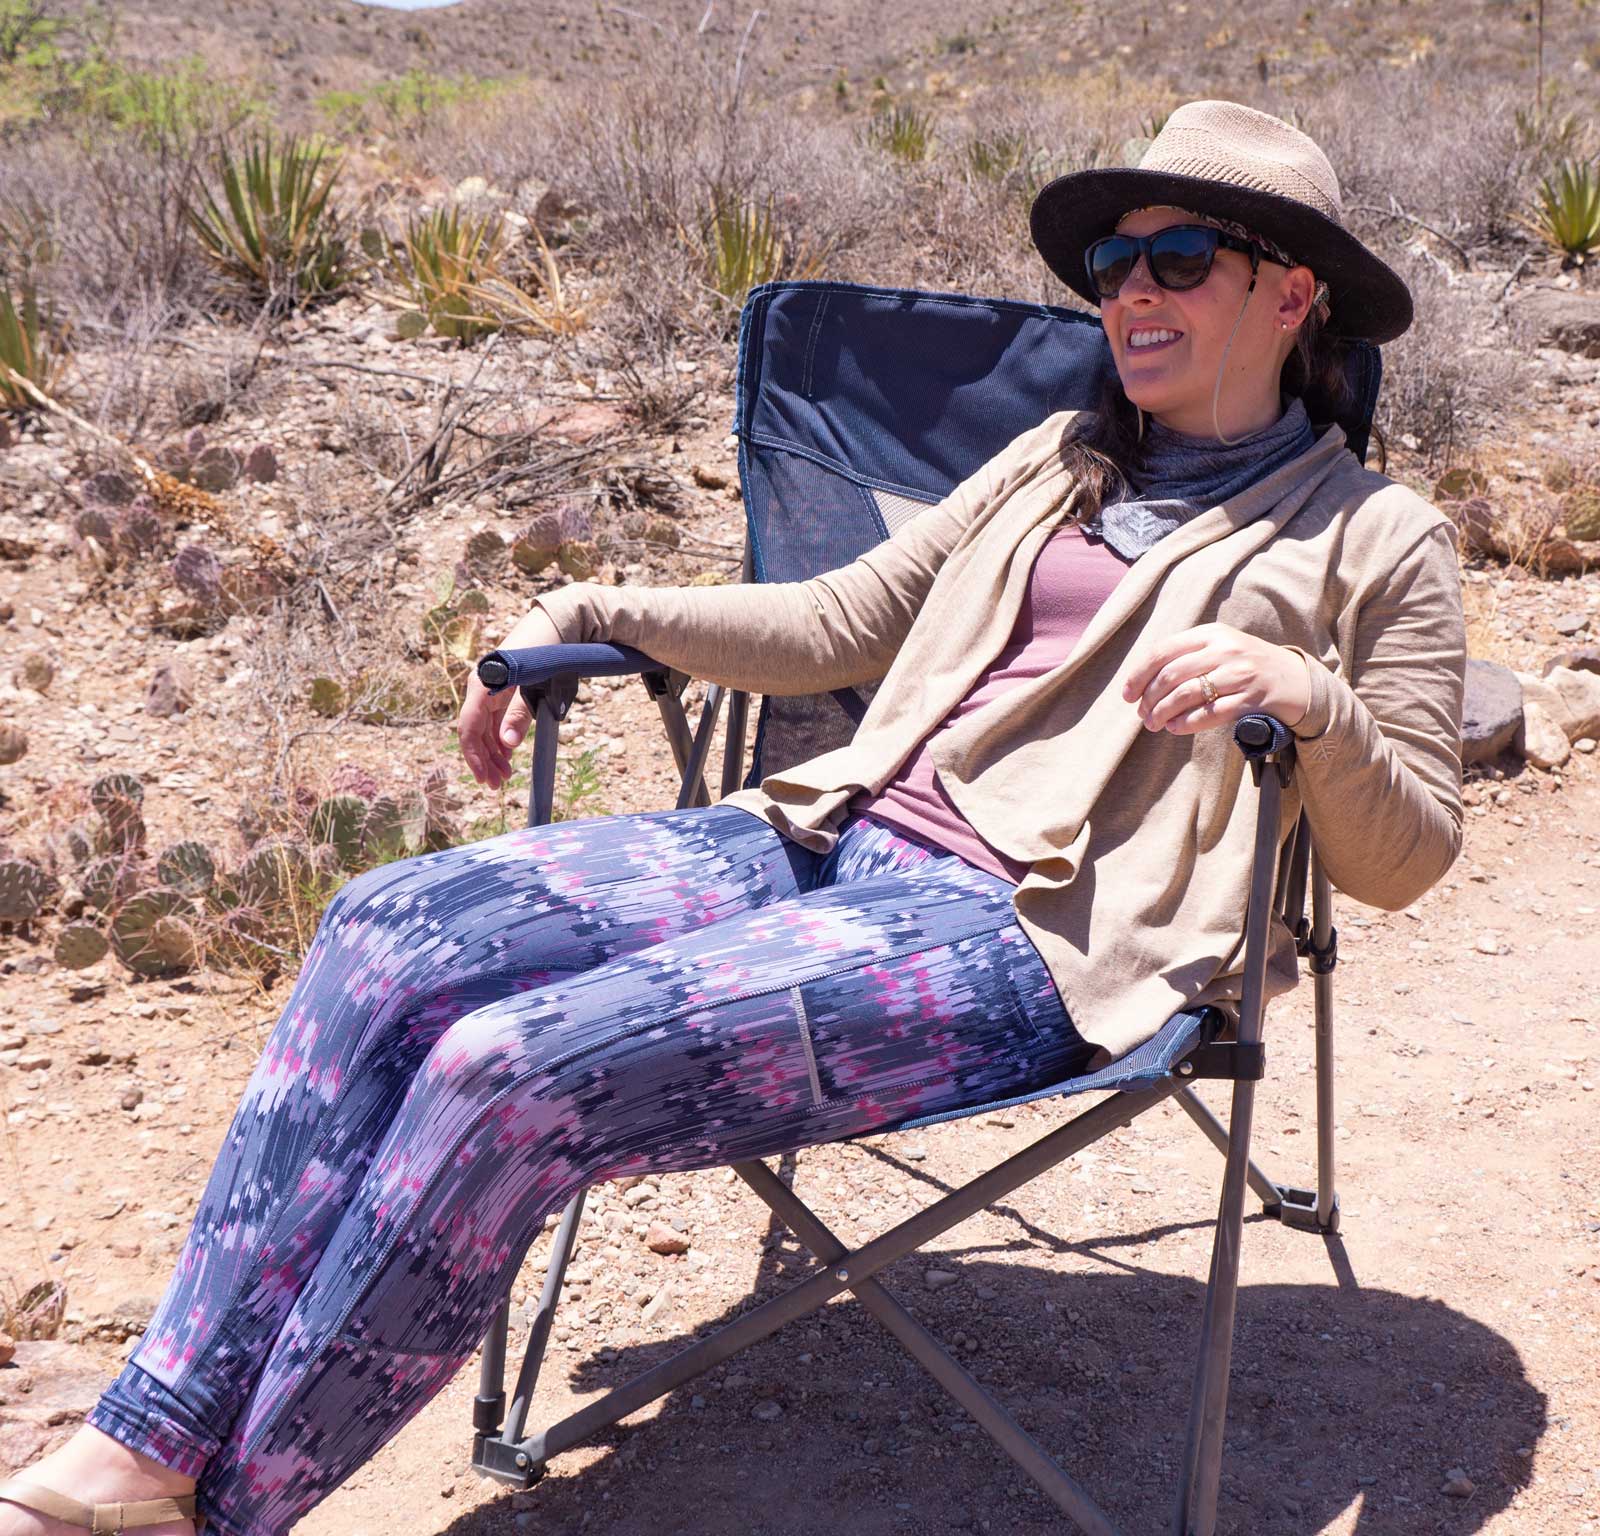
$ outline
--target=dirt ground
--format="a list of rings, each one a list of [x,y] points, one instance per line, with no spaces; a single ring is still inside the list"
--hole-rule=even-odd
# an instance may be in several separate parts
[[[1594,1133],[1600,1026],[1600,775],[1591,756],[1558,780],[1530,772],[1472,786],[1466,852],[1442,886],[1399,915],[1340,904],[1338,1156],[1345,1228],[1332,1242],[1253,1216],[1247,1229],[1221,1527],[1232,1532],[1583,1532],[1599,1523],[1600,1150]],[[843,1298],[630,1418],[596,1445],[559,1456],[537,1490],[513,1495],[469,1472],[471,1369],[297,1529],[311,1536],[497,1536],[497,1532],[744,1533],[1061,1530],[1053,1508],[854,1303]],[[70,1428],[127,1351],[160,1292],[230,1112],[289,983],[264,998],[224,976],[133,984],[112,968],[29,974],[11,954],[0,982],[5,1034],[49,1067],[0,1069],[6,1111],[0,1273],[60,1277],[69,1294],[67,1341],[25,1344],[0,1376],[0,1471],[24,1464]],[[889,1269],[885,1281],[1130,1530],[1162,1527],[1169,1511],[1220,1161],[1176,1108],[1166,1106]],[[583,1247],[532,1418],[547,1423],[807,1272],[808,1257],[729,1171],[666,1176],[636,1210],[603,1187]],[[808,1151],[780,1170],[846,1241],[871,1236],[1067,1118],[1071,1105],[1048,1100],[997,1116]],[[1257,1154],[1274,1178],[1309,1182],[1314,1150],[1309,987],[1272,1010],[1269,1077],[1258,1100]],[[640,747],[616,810],[660,804],[665,761]],[[657,1257],[630,1228],[675,1218],[692,1240],[688,1255]],[[549,1233],[537,1240],[514,1301],[535,1297]],[[618,714],[648,724],[630,690],[615,699]]]

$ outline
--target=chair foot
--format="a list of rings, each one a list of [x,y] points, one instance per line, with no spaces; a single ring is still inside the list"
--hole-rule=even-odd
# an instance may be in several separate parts
[[[546,1466],[544,1462],[534,1462],[528,1453],[499,1438],[478,1434],[474,1438],[471,1462],[473,1470],[481,1476],[520,1489],[530,1489],[545,1476]]]
[[[1284,1225],[1295,1229],[1333,1235],[1338,1233],[1340,1226],[1340,1208],[1338,1196],[1334,1196],[1328,1222],[1318,1221],[1316,1192],[1285,1186],[1278,1186],[1279,1200],[1265,1203],[1264,1214],[1277,1219]]]

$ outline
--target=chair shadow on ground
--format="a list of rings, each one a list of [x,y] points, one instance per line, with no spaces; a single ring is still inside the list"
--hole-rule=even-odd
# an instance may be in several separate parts
[[[644,1411],[655,1416],[594,1437],[604,1455],[581,1468],[577,1451],[557,1458],[535,1491],[481,1506],[450,1524],[450,1536],[599,1531],[609,1536],[811,1536],[819,1527],[864,1536],[893,1532],[1065,1533],[1076,1528],[849,1295],[787,1326]],[[1247,1230],[1218,1533],[1305,1536],[1344,1516],[1357,1536],[1478,1532],[1524,1487],[1546,1419],[1546,1402],[1505,1337],[1438,1300],[1359,1286],[1341,1240],[1316,1238],[1331,1259],[1326,1284],[1251,1283]],[[1197,1280],[1144,1270],[1116,1254],[1187,1227],[1209,1248],[1210,1223],[1180,1223],[1077,1241],[1047,1231],[1003,1199],[1022,1230],[1005,1246],[950,1248],[938,1260],[962,1278],[935,1292],[922,1279],[930,1261],[912,1254],[879,1277],[1130,1535],[1169,1530],[1204,1288]],[[589,1395],[620,1384],[811,1272],[811,1256],[773,1219],[750,1297],[694,1332],[621,1349],[607,1362],[554,1352],[548,1377]],[[1117,1272],[1061,1273],[1026,1262],[1038,1250],[1092,1255]],[[1466,1498],[1441,1491],[1451,1468],[1463,1468],[1474,1486]],[[937,1179],[867,1147],[910,1179]],[[776,1401],[782,1416],[761,1420],[755,1408]]]

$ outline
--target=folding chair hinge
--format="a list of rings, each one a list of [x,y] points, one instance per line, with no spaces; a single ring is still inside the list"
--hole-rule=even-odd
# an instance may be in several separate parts
[[[1338,934],[1336,928],[1330,928],[1328,944],[1320,948],[1315,944],[1308,930],[1303,938],[1297,942],[1298,953],[1309,959],[1311,973],[1320,975],[1333,973],[1338,961]]]
[[[479,1433],[474,1436],[471,1464],[477,1474],[522,1489],[532,1488],[546,1473],[545,1463],[535,1463],[528,1453],[500,1438]]]
[[[543,683],[521,685],[520,692],[532,715],[537,718],[539,702],[543,699],[555,720],[564,721],[572,704],[575,700],[579,684],[577,678],[559,677]]]
[[[1173,1067],[1176,1075],[1188,1079],[1215,1079],[1260,1081],[1265,1074],[1265,1051],[1263,1043],[1245,1044],[1237,1042],[1213,1042],[1199,1046]]]
[[[647,692],[653,701],[672,695],[681,695],[688,680],[688,675],[673,671],[660,670],[644,672],[640,676]]]

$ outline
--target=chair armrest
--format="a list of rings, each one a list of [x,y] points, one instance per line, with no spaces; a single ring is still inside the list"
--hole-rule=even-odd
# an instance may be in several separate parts
[[[537,686],[561,679],[667,672],[667,668],[631,647],[599,643],[585,643],[495,650],[479,660],[476,673],[491,694],[509,686]]]

